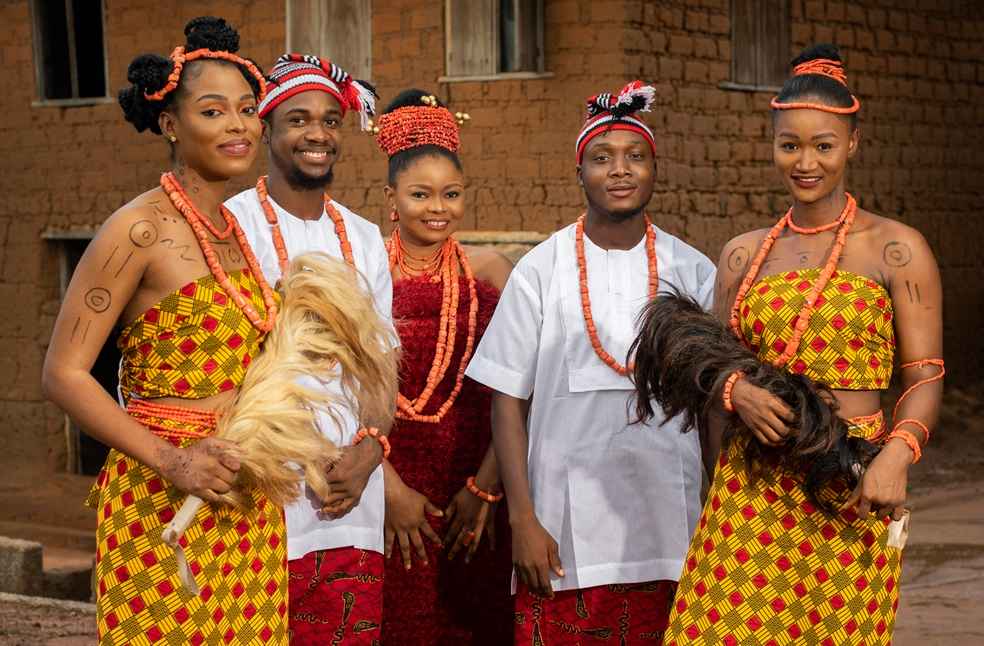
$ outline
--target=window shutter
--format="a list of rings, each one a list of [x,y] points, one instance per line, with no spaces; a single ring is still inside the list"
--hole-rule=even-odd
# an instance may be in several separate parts
[[[499,49],[498,0],[446,0],[446,75],[451,76],[466,76],[491,75],[498,72]]]
[[[371,76],[371,33],[372,25],[371,0],[289,0],[288,48],[295,53],[314,54],[334,62],[354,77],[369,80]]]
[[[760,0],[760,31],[757,66],[757,77],[756,84],[762,86],[781,86],[787,76],[790,57],[790,25],[788,0]]]
[[[543,67],[542,62],[542,39],[543,5],[541,1],[518,0],[500,0],[501,41],[499,72],[505,73],[514,72],[541,72]]]
[[[752,87],[774,87],[782,84],[786,76],[789,57],[790,39],[790,23],[789,0],[731,0],[732,41],[732,83]]]
[[[288,20],[287,49],[292,52],[301,53],[320,54],[321,0],[288,0],[288,7],[289,11]]]
[[[757,53],[758,14],[757,10],[758,0],[732,0],[732,81],[739,84],[750,85],[755,85],[757,81],[756,67]]]

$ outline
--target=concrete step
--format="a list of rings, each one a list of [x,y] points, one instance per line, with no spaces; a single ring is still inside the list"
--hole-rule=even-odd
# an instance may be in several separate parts
[[[42,564],[42,547],[40,543],[0,535],[0,592],[32,596],[42,595],[44,583]]]
[[[0,550],[0,591],[62,599],[89,601],[92,597],[92,574],[95,550],[95,536],[91,532],[33,523],[11,522],[0,523]]]
[[[67,548],[51,547],[44,545],[43,556],[44,596],[52,598],[82,601],[91,601],[93,592],[92,581],[94,562],[94,552]]]

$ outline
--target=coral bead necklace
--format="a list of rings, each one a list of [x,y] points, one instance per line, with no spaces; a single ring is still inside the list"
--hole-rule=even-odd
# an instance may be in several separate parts
[[[257,181],[256,190],[261,206],[272,229],[272,237],[282,275],[287,275],[289,260],[283,237],[280,229],[277,215],[269,199],[266,183],[266,176],[261,176]],[[325,192],[324,199],[324,209],[334,224],[334,228],[344,261],[355,270],[355,264],[351,245],[348,239],[347,232],[343,217],[334,206],[329,195]]]
[[[412,400],[401,393],[397,395],[396,418],[428,423],[439,423],[451,408],[462,388],[465,370],[473,350],[477,326],[478,302],[475,278],[463,248],[456,240],[449,236],[438,251],[431,258],[420,258],[409,255],[399,235],[399,229],[395,228],[387,244],[391,273],[397,266],[406,278],[423,277],[442,284],[442,299],[440,319],[434,357],[423,391]],[[454,387],[448,397],[433,414],[424,414],[423,411],[446,374],[454,351],[457,329],[457,317],[460,295],[460,271],[464,272],[468,287],[470,300],[467,337],[463,353],[456,374]]]
[[[806,297],[802,308],[795,320],[794,332],[783,352],[774,360],[774,365],[781,368],[795,355],[803,335],[808,326],[818,298],[836,270],[838,262],[846,242],[846,236],[855,219],[857,208],[855,199],[849,194],[845,194],[848,199],[839,217],[831,223],[812,228],[804,228],[795,225],[792,220],[792,208],[775,224],[766,236],[741,283],[731,309],[730,320],[730,327],[739,338],[743,339],[740,324],[740,308],[745,296],[751,288],[765,260],[778,238],[786,227],[801,235],[810,235],[837,228],[834,243],[827,261]]]
[[[239,289],[234,286],[221,264],[208,238],[209,231],[222,240],[223,238],[187,196],[180,184],[171,171],[163,174],[160,181],[162,188],[174,206],[183,216],[194,232],[211,273],[227,295],[243,312],[255,328],[263,332],[269,332],[273,327],[278,310],[278,306],[272,290],[265,280],[258,262],[234,216],[222,205],[218,206],[220,213],[228,226],[224,237],[228,237],[230,231],[234,233],[248,267],[260,287],[267,314],[265,319],[261,318],[254,306],[250,303]]]
[[[577,261],[579,276],[579,288],[583,315],[589,340],[597,356],[617,373],[624,376],[631,372],[633,367],[631,362],[627,365],[623,365],[616,361],[602,346],[592,314],[587,276],[587,267],[584,248],[584,225],[586,214],[582,214],[577,221],[575,231],[575,238]],[[657,258],[655,248],[655,231],[647,214],[643,216],[646,228],[645,235],[645,242],[648,265],[648,297],[651,301],[656,297],[658,289],[658,277]]]
[[[406,277],[423,276],[430,276],[432,283],[441,280],[440,268],[449,260],[449,256],[455,253],[451,238],[449,237],[437,252],[429,257],[420,257],[411,255],[402,244],[397,231],[393,231],[400,243],[394,247],[392,245],[388,246],[391,269],[395,266],[399,268],[401,273]]]

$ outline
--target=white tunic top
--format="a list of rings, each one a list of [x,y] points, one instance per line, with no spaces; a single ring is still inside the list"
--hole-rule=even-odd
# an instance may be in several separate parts
[[[384,489],[381,465],[372,473],[358,505],[341,519],[330,519],[320,515],[318,502],[308,489],[298,501],[285,508],[289,560],[297,559],[312,551],[348,547],[383,552]],[[343,217],[357,270],[381,317],[392,325],[392,282],[386,250],[378,227],[336,202],[331,202]],[[236,217],[244,231],[267,281],[273,286],[282,276],[269,224],[254,189],[249,189],[229,199],[225,204]],[[322,252],[339,259],[343,258],[333,222],[325,212],[318,220],[309,221],[297,218],[282,208],[271,198],[288,255],[292,259],[306,252]],[[348,408],[336,411],[342,422],[339,426],[325,413],[319,413],[319,429],[339,447],[350,445],[359,427],[357,419]],[[337,382],[328,382],[324,385],[337,396],[339,386]],[[313,378],[307,385],[318,383]]]
[[[575,247],[575,226],[570,224],[523,256],[512,272],[491,321],[465,374],[506,395],[531,400],[528,424],[528,474],[536,517],[557,543],[566,577],[552,579],[554,590],[578,589],[607,584],[679,579],[691,535],[699,517],[702,468],[697,433],[683,434],[677,420],[664,424],[660,414],[648,424],[630,424],[634,392],[629,379],[616,373],[596,356],[587,336],[581,305]],[[636,319],[648,299],[647,260],[644,238],[631,250],[603,250],[584,237],[591,308],[602,346],[622,364],[636,333]],[[660,291],[673,286],[710,308],[716,268],[703,254],[655,227]]]

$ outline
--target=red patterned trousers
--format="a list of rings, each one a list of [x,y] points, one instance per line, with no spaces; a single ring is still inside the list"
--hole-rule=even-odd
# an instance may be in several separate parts
[[[589,646],[603,643],[615,646],[657,646],[662,644],[676,588],[676,582],[663,580],[632,584],[616,584],[556,592],[551,600],[534,595],[520,583],[515,600],[515,646]]]
[[[381,554],[354,548],[340,548],[312,552],[299,559],[289,561],[289,624],[290,642],[292,646],[379,646],[383,599],[383,582],[384,562]]]

